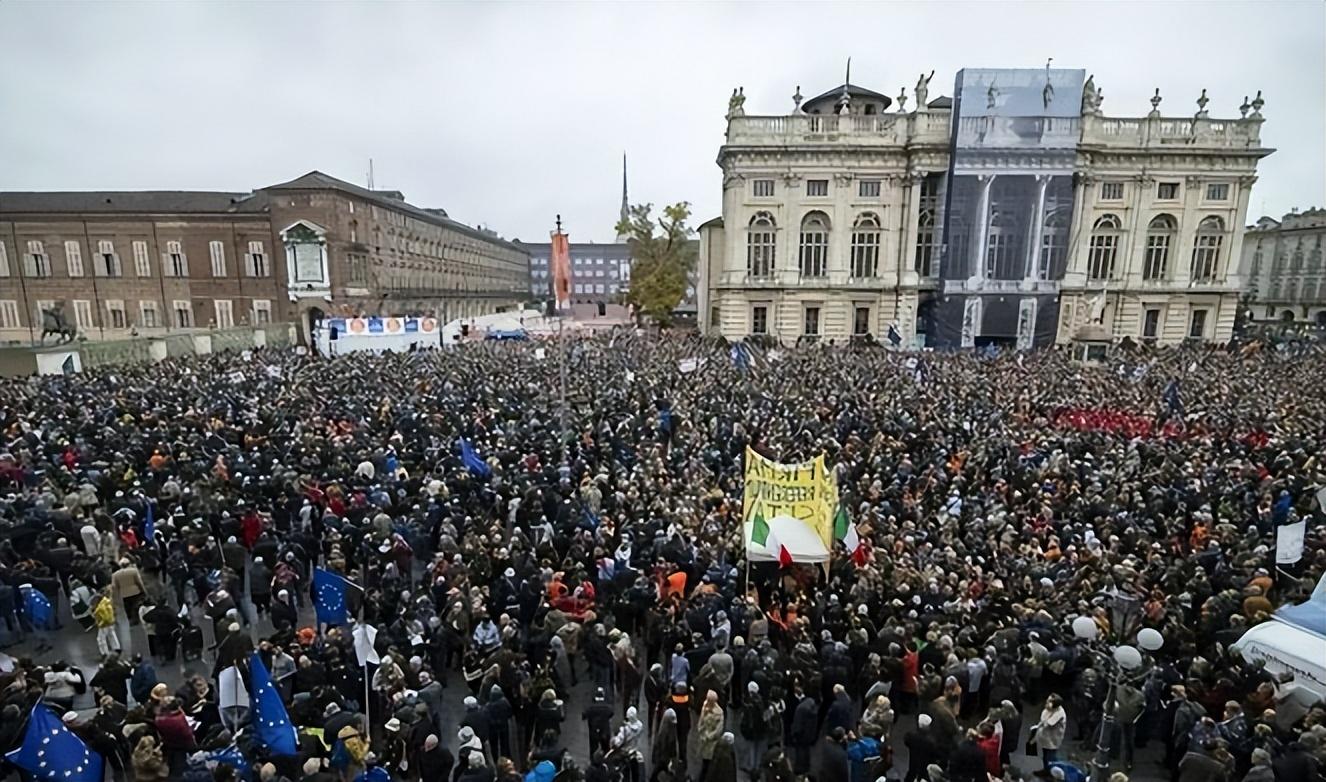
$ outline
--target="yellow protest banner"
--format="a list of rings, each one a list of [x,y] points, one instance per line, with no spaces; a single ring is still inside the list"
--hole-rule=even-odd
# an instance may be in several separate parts
[[[833,549],[833,517],[838,501],[838,492],[835,479],[827,469],[822,455],[810,461],[794,464],[782,464],[763,457],[748,446],[746,450],[746,460],[743,499],[743,523],[752,522],[757,512],[766,520],[781,516],[789,516],[800,520],[816,532],[827,549]]]

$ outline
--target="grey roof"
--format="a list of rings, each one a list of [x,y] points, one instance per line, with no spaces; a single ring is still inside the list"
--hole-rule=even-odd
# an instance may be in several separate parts
[[[464,224],[436,213],[441,210],[422,208],[390,196],[397,191],[373,191],[336,178],[315,170],[293,180],[265,187],[262,191],[289,190],[334,190],[350,194],[384,208],[407,213],[420,220],[444,227],[490,243],[497,244],[522,253],[528,252],[517,243],[503,239],[496,235]]]
[[[820,95],[805,101],[804,106],[812,106],[824,101],[829,100],[835,103],[841,96],[845,89],[851,98],[862,98],[883,101],[885,108],[892,103],[892,99],[885,95],[853,84],[849,83],[834,88]]]
[[[193,191],[51,191],[47,192],[0,192],[0,213],[22,214],[56,213],[84,213],[118,214],[127,213],[170,214],[184,213],[189,214],[264,213],[268,208],[268,199],[264,194]]]
[[[945,96],[940,96],[926,103],[928,108],[944,108],[951,109],[953,105],[953,101],[951,97]]]

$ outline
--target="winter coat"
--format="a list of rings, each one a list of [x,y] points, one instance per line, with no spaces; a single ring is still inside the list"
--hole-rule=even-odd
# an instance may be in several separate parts
[[[715,749],[724,731],[725,722],[723,709],[716,705],[702,707],[698,723],[699,750],[702,760],[711,760],[714,754]]]
[[[141,739],[132,754],[131,760],[136,782],[163,782],[169,778],[169,767],[160,748],[151,736]]]
[[[1059,706],[1052,709],[1047,707],[1042,711],[1036,735],[1036,745],[1042,749],[1057,749],[1062,746],[1066,729],[1066,714],[1063,708]]]

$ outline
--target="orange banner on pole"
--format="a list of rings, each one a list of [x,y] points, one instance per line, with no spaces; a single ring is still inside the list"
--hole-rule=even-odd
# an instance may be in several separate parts
[[[572,273],[569,246],[569,237],[559,230],[552,234],[550,265],[552,273],[553,292],[558,310],[571,307]]]

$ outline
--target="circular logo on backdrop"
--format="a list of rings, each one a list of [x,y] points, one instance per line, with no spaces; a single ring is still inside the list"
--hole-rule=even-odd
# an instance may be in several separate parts
[[[425,332],[433,332],[436,328],[436,320],[432,318],[424,318],[421,322],[421,329]]]
[[[397,318],[388,318],[385,322],[385,328],[386,332],[391,333],[401,332],[402,328],[402,322]]]
[[[366,321],[362,318],[356,318],[349,321],[348,328],[353,333],[362,333],[366,331],[367,327]]]

